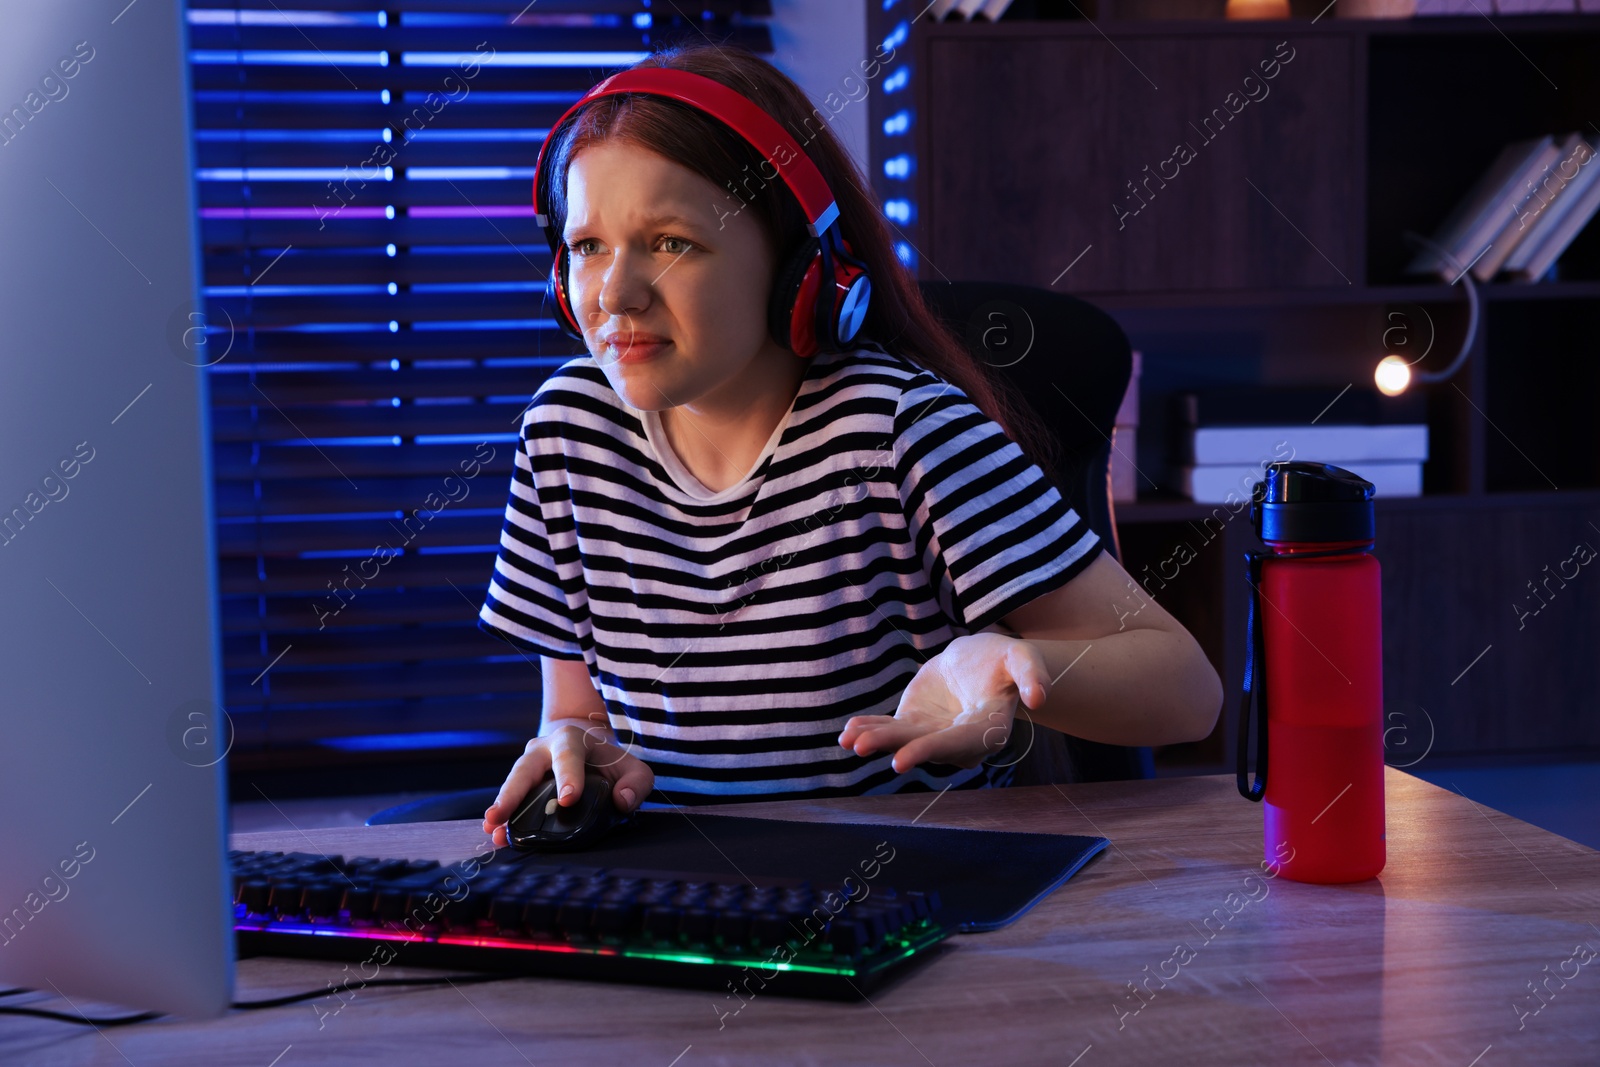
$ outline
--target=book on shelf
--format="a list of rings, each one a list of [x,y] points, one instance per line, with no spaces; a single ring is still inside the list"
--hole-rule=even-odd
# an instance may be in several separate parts
[[[1495,276],[1517,248],[1521,246],[1529,235],[1533,222],[1548,213],[1561,190],[1573,179],[1584,173],[1585,165],[1593,158],[1594,152],[1580,133],[1571,133],[1562,140],[1555,162],[1516,191],[1515,198],[1520,201],[1512,218],[1494,239],[1487,251],[1480,255],[1471,268],[1474,277],[1481,282],[1487,282]]]
[[[1574,13],[1577,9],[1575,0],[1493,0],[1493,13],[1504,15],[1547,14]]]
[[[1560,157],[1560,150],[1552,136],[1544,136],[1507,144],[1488,169],[1458,202],[1434,234],[1433,242],[1449,254],[1442,255],[1430,248],[1420,252],[1407,269],[1408,273],[1432,274],[1445,282],[1455,282],[1462,269],[1470,266],[1487,251],[1504,228],[1515,221],[1521,207],[1531,195],[1537,178]]]
[[[1529,231],[1504,264],[1505,273],[1511,280],[1522,283],[1536,282],[1547,274],[1551,267],[1600,209],[1600,165],[1591,147],[1587,159],[1574,176],[1561,188],[1529,227]]]
[[[1194,428],[1205,426],[1256,426],[1423,423],[1427,421],[1426,394],[1413,389],[1394,397],[1385,396],[1372,387],[1351,385],[1330,387],[1304,386],[1239,386],[1207,388],[1176,394],[1171,401],[1175,436],[1181,438]]]
[[[1428,425],[1420,424],[1372,425],[1332,425],[1243,426],[1239,427],[1200,427],[1193,430],[1180,457],[1183,464],[1198,466],[1241,464],[1261,464],[1278,460],[1299,459],[1342,465],[1351,462],[1420,462],[1428,459]]]
[[[1014,0],[933,0],[926,10],[933,21],[954,21],[958,20],[973,21],[985,20],[991,22],[999,21],[1012,6]],[[1028,17],[1031,12],[1023,11],[1023,17]]]
[[[1213,504],[1226,504],[1249,498],[1253,484],[1263,480],[1263,466],[1254,463],[1187,466],[1179,468],[1179,486],[1184,495],[1198,503]],[[1422,462],[1390,462],[1374,461],[1339,463],[1334,464],[1374,484],[1376,498],[1419,497],[1422,491]],[[1317,457],[1306,456],[1299,458],[1312,459]]]

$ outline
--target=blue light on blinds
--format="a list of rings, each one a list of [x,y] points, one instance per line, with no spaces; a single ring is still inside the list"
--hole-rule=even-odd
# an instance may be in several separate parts
[[[242,10],[236,11],[204,9],[186,11],[187,22],[192,25],[318,26],[385,25],[383,12],[363,13],[341,13],[317,11],[287,11],[276,9],[272,11]]]
[[[547,246],[543,244],[536,245],[528,244],[522,245],[503,243],[480,245],[437,245],[413,247],[408,254],[412,256],[427,255],[487,254],[502,254],[508,251],[526,255],[536,252],[547,255],[549,251]]]
[[[503,434],[452,434],[416,435],[414,439],[416,444],[459,445],[475,444],[481,441],[507,441],[520,440],[518,433],[505,433]],[[504,508],[490,510],[503,513]]]
[[[306,65],[345,65],[386,67],[389,61],[387,52],[339,52],[263,50],[191,50],[189,57],[191,62],[197,64]]]
[[[273,443],[279,447],[305,447],[330,445],[391,446],[400,444],[399,438],[392,436],[376,436],[301,438],[285,438]],[[246,521],[270,522],[275,521],[295,521],[295,516],[246,516]],[[386,517],[388,513],[360,513],[359,518]],[[331,516],[341,518],[346,516]]]
[[[408,734],[380,734],[318,739],[315,744],[342,751],[370,751],[455,748],[481,746],[520,742],[521,737],[502,731],[434,731]]]
[[[200,89],[193,92],[194,99],[201,102],[238,103],[270,103],[277,104],[290,103],[347,105],[366,102],[376,95],[381,103],[387,103],[386,90],[378,93],[349,91],[261,90],[228,90]]]
[[[195,130],[196,141],[207,142],[300,142],[311,141],[334,142],[369,142],[376,138],[382,138],[390,132],[386,129],[381,131],[371,130],[281,130],[252,129],[248,130]]]
[[[435,283],[414,283],[410,290],[415,293],[488,292],[543,291],[546,284],[542,281],[467,282]]]
[[[406,130],[406,143],[429,141],[436,142],[460,142],[481,141],[498,142],[513,141],[542,142],[548,135],[548,129],[462,129],[458,130]]]
[[[629,66],[651,55],[648,51],[598,52],[499,52],[487,56],[475,53],[404,52],[401,56],[402,64],[408,66],[458,66],[473,62],[483,66],[540,67],[614,67]]]
[[[384,286],[380,284],[278,285],[259,284],[243,286],[204,286],[201,291],[207,296],[266,296],[368,294],[384,292]]]
[[[908,132],[911,124],[911,112],[907,110],[900,110],[883,121],[883,131],[885,135],[890,136],[902,135]]]
[[[402,12],[401,25],[408,26],[494,26],[523,25],[538,22],[539,16],[533,4],[529,4],[521,16],[510,16],[502,14]],[[597,28],[616,28],[622,26],[622,16],[614,13],[582,15],[574,13],[564,13],[550,17],[559,20],[559,25],[568,26],[578,25]]]
[[[288,333],[327,333],[388,331],[388,326],[384,323],[351,323],[324,322],[295,324],[274,327],[252,326],[253,330],[262,331],[270,329]]]
[[[531,167],[412,167],[407,172],[407,177],[412,180],[484,180],[533,179],[535,168]]]
[[[554,329],[556,325],[554,319],[517,319],[513,320],[436,321],[412,323],[412,330],[418,332],[434,330],[488,330],[511,329]]]
[[[908,200],[899,198],[885,201],[883,207],[884,214],[893,221],[902,225],[910,224],[915,215],[914,205]]]
[[[251,168],[197,168],[195,172],[197,180],[229,182],[252,181],[324,181],[348,178],[348,168],[290,168],[255,167]],[[393,181],[393,167],[384,167],[383,176],[385,181]]]

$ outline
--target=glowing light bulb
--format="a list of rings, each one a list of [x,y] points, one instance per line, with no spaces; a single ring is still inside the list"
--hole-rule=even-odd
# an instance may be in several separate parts
[[[1409,364],[1400,356],[1391,354],[1386,356],[1377,364],[1374,374],[1375,383],[1380,392],[1388,396],[1396,396],[1403,392],[1411,382],[1411,370]]]

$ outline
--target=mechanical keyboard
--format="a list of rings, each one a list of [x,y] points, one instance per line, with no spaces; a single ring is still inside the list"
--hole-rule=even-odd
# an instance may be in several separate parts
[[[239,956],[266,955],[361,961],[371,967],[395,964],[703,987],[770,991],[774,994],[856,999],[933,950],[952,932],[940,923],[938,892],[883,887],[854,875],[834,885],[771,877],[740,878],[724,874],[580,866],[551,856],[505,849],[453,863],[258,851],[230,851]]]

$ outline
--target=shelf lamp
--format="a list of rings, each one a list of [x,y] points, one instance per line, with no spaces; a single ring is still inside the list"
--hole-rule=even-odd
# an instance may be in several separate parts
[[[1446,250],[1429,239],[1408,231],[1404,236],[1412,242],[1432,250],[1459,272],[1451,283],[1460,282],[1466,290],[1469,312],[1468,325],[1459,351],[1444,369],[1432,372],[1411,369],[1431,351],[1433,336],[1421,356],[1409,361],[1396,354],[1388,354],[1379,361],[1374,372],[1375,385],[1386,396],[1397,396],[1414,382],[1429,384],[1445,381],[1457,373],[1471,351],[1479,324],[1480,306],[1479,296],[1468,265],[1464,266]]]

